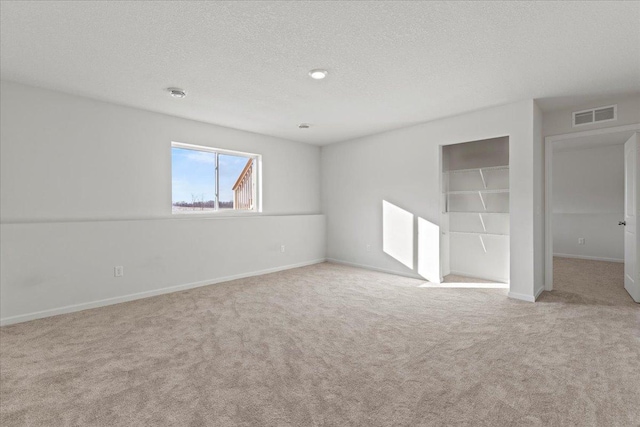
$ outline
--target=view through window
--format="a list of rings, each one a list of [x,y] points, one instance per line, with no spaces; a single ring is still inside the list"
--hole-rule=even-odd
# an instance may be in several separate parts
[[[257,211],[257,155],[230,152],[226,150],[218,150],[205,147],[197,147],[174,143],[172,147],[172,213],[203,213],[227,210]]]

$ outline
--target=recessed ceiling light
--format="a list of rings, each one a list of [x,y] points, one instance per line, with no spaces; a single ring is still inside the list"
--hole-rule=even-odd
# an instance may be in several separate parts
[[[323,79],[328,75],[328,71],[323,69],[314,69],[309,72],[310,77],[314,79],[319,80]]]
[[[302,123],[297,126],[301,129],[306,129],[310,128],[311,125],[307,123]]]
[[[175,88],[171,87],[173,88],[168,88],[167,91],[169,92],[172,97],[182,99],[180,98],[185,98],[187,94],[185,93],[187,92],[182,89],[178,88]]]

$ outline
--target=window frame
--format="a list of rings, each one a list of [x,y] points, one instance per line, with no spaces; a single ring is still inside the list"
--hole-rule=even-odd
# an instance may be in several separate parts
[[[171,211],[172,215],[190,216],[193,215],[203,216],[207,215],[220,216],[233,216],[254,215],[262,213],[262,155],[258,154],[212,147],[172,141],[170,149],[177,148],[211,153],[215,154],[215,206],[213,211],[195,212],[182,212],[173,210],[173,188],[171,199]],[[253,209],[220,209],[219,204],[219,154],[243,157],[254,160],[254,176],[253,195],[254,205]],[[173,170],[171,176],[173,181]],[[171,161],[173,164],[173,157]]]

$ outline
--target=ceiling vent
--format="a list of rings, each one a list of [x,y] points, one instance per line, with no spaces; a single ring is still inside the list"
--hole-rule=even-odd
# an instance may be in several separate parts
[[[588,110],[573,112],[572,117],[572,125],[573,127],[603,122],[613,121],[617,120],[617,105],[601,107]]]

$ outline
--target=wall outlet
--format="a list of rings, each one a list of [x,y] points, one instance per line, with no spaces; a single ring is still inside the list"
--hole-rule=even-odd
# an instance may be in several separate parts
[[[585,238],[578,238],[578,244],[580,245],[584,245],[585,243]]]
[[[371,245],[366,245],[366,250],[367,252],[371,252]]]
[[[280,248],[280,252],[283,253],[285,252],[285,245],[281,245]]]
[[[124,275],[124,267],[122,266],[115,266],[114,269],[114,277],[123,277]]]

